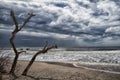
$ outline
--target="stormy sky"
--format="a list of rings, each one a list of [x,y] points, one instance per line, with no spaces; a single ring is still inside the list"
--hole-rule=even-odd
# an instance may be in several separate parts
[[[36,16],[32,17],[32,18],[22,30],[17,35],[15,39],[15,42],[16,46],[26,47],[26,46],[30,47],[34,47],[43,46],[47,40],[49,44],[49,45],[56,44],[61,47],[69,47],[90,46],[120,46],[120,0],[0,0],[0,47],[8,47],[10,46],[9,41],[9,39],[14,28],[14,24],[10,15],[10,10],[13,9],[20,25],[23,23],[28,16],[28,12],[29,13],[33,12]]]

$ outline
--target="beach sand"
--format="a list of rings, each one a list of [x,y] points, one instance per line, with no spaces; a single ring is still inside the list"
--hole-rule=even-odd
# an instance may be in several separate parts
[[[99,71],[93,71],[95,70],[86,69],[81,67],[77,67],[79,68],[73,66],[73,65],[65,63],[57,63],[41,62],[34,62],[32,66],[29,71],[27,76],[22,76],[21,74],[22,72],[25,68],[28,63],[28,61],[18,61],[17,70],[16,68],[16,73],[18,77],[15,79],[14,80],[120,80],[120,74],[111,73]],[[14,79],[10,79],[11,77],[9,75],[5,74],[3,76],[2,74],[2,79],[5,80],[12,80]]]

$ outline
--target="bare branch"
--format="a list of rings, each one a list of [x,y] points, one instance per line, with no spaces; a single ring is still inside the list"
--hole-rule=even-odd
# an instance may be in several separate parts
[[[36,15],[32,13],[27,14],[30,16],[24,21],[22,25],[19,29],[19,31],[25,26],[27,22],[29,22],[30,19],[34,16]]]
[[[33,56],[32,58],[23,72],[22,75],[27,75],[28,70],[29,70],[36,58],[39,54],[44,54],[49,50],[53,48],[57,48],[57,45],[56,45],[49,47],[47,47],[46,49],[47,43],[43,49],[39,51],[34,55]]]
[[[44,50],[42,50],[43,55],[45,52],[46,54],[48,50],[55,48],[57,48],[57,45],[52,46],[48,47]]]
[[[11,8],[10,14],[14,22],[16,28],[14,29],[18,30],[18,23],[13,10]]]
[[[17,33],[25,26],[27,22],[29,22],[30,19],[34,16],[36,16],[32,13],[27,14],[29,15],[27,19],[25,20],[21,26],[19,26],[16,18],[13,10],[11,10],[10,15],[11,15],[15,25],[15,29],[12,33],[12,36],[10,38],[10,42],[12,46],[15,53],[15,57],[11,68],[10,73],[14,74],[15,69],[19,55],[20,53],[25,52],[27,51],[22,51],[18,52],[14,44],[14,39]],[[48,44],[47,41],[43,49],[39,51],[34,55],[29,63],[23,72],[23,75],[26,75],[31,66],[35,60],[37,56],[37,55],[42,54],[48,53],[47,52],[47,51],[53,48],[57,48],[57,45],[52,46],[48,47],[47,46]]]
[[[45,50],[43,47],[43,49],[38,51],[36,54],[38,55],[39,54],[43,54],[47,53],[48,50],[55,48],[57,48],[57,45],[53,45],[55,46],[46,47],[48,48],[45,47]]]
[[[46,43],[43,49],[41,50],[45,50],[48,44],[47,40]]]
[[[14,75],[14,73],[16,66],[18,58],[20,53],[24,52],[26,51],[22,51],[18,52],[18,49],[17,51],[16,47],[14,43],[14,39],[16,35],[25,25],[31,18],[32,16],[36,16],[31,13],[27,19],[25,21],[21,27],[19,26],[16,18],[13,10],[12,11],[11,9],[10,14],[13,20],[15,25],[15,29],[14,29],[10,38],[10,43],[14,51],[15,55],[11,69],[9,73]],[[19,29],[19,27],[20,27],[20,28]]]

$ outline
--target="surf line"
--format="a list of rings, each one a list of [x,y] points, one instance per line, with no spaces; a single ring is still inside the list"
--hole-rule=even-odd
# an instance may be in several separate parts
[[[80,66],[79,66],[75,63],[73,63],[73,66],[79,68],[83,68],[84,69],[96,71],[108,73],[116,74],[120,74],[120,72],[111,71],[105,70],[95,69],[86,67]]]

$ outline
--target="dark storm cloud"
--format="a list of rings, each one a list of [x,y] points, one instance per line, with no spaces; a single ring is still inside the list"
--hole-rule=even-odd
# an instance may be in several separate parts
[[[120,13],[120,6],[118,5],[120,2],[119,0],[70,0],[58,0],[54,1],[50,0],[41,0],[43,1],[37,0],[20,0],[16,1],[12,0],[0,0],[1,1],[0,6],[0,32],[1,30],[0,38],[0,42],[5,44],[5,42],[8,43],[8,41],[4,41],[5,39],[9,39],[9,37],[14,27],[13,22],[11,19],[9,12],[10,12],[10,8],[14,10],[18,21],[21,26],[22,22],[28,17],[27,13],[32,12],[37,15],[30,20],[30,21],[25,27],[18,35],[16,42],[18,45],[23,44],[27,41],[28,42],[24,45],[32,45],[34,46],[38,44],[36,43],[42,44],[42,41],[46,40],[50,41],[49,40],[57,43],[61,46],[70,46],[68,42],[72,42],[71,46],[87,45],[90,46],[91,44],[98,45],[119,45],[120,41]],[[4,35],[5,34],[8,38],[3,37]],[[6,34],[10,34],[8,36]],[[33,44],[29,44],[30,42]],[[7,32],[5,33],[2,32]],[[20,37],[21,39],[18,38]]]
[[[51,2],[51,4],[56,5],[54,6],[63,8],[67,6],[69,6],[69,5],[63,2]]]
[[[95,2],[99,2],[99,0],[90,0],[90,2],[97,3]]]

